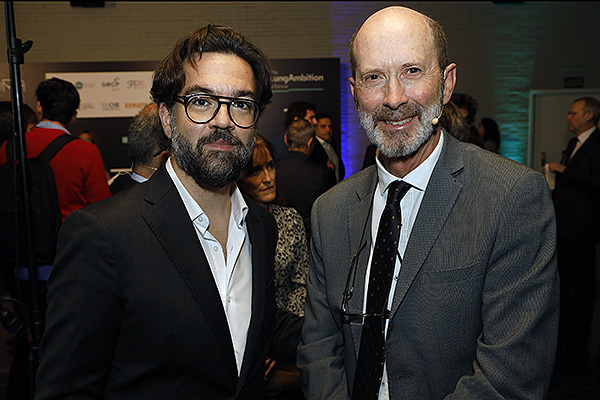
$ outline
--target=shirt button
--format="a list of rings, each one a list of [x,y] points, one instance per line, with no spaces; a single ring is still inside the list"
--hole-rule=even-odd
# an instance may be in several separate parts
[[[199,216],[198,219],[201,223],[203,221],[203,217],[201,216]]]
[[[218,251],[218,247],[216,246],[214,246],[213,249],[216,253]]]
[[[229,303],[231,302],[231,298],[229,295],[226,300],[228,304]]]

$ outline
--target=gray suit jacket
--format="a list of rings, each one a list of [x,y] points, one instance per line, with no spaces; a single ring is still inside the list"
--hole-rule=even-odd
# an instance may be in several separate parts
[[[553,367],[557,333],[559,290],[556,263],[556,238],[554,213],[547,184],[540,174],[522,165],[445,135],[444,147],[430,179],[408,243],[394,297],[386,344],[386,361],[391,399],[541,399],[545,396]],[[298,357],[305,393],[309,399],[347,399],[352,388],[362,326],[358,324],[343,324],[340,309],[353,254],[358,253],[354,293],[349,303],[351,313],[361,313],[366,268],[372,239],[370,235],[371,204],[377,181],[376,167],[372,166],[343,181],[316,201],[313,210],[313,240],[305,320]]]

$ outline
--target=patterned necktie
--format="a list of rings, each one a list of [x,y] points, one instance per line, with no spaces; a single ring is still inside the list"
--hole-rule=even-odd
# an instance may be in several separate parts
[[[400,201],[412,185],[402,181],[394,181],[389,185],[387,201],[381,216],[371,264],[366,307],[366,314],[363,325],[359,352],[352,396],[352,400],[365,400],[378,398],[381,382],[385,357],[385,315],[394,270],[401,224]]]

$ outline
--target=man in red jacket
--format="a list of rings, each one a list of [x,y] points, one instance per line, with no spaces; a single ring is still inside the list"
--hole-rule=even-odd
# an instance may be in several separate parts
[[[57,187],[59,203],[63,220],[68,214],[93,202],[109,197],[110,193],[101,156],[97,147],[90,143],[80,140],[74,140],[65,145],[50,162],[54,174]],[[31,158],[36,156],[54,139],[64,133],[72,134],[67,129],[68,124],[75,120],[80,101],[80,97],[74,85],[69,82],[56,78],[41,81],[36,90],[37,103],[36,112],[41,116],[40,121],[32,130],[26,133],[27,156]],[[6,162],[5,143],[0,149],[0,164]]]

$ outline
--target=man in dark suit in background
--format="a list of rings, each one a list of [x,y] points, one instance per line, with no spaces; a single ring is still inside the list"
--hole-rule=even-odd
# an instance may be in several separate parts
[[[153,174],[168,158],[168,154],[165,150],[168,139],[164,133],[159,115],[158,106],[156,103],[150,103],[139,112],[133,119],[128,129],[127,142],[128,153],[132,162],[132,173],[120,173],[109,181],[111,193],[114,194],[134,186],[138,183],[142,183],[148,180]]]
[[[447,40],[440,25],[425,15],[404,7],[388,7],[370,16],[354,36],[350,44],[351,88],[361,124],[379,151],[376,164],[344,180],[316,200],[312,212],[312,242],[305,319],[297,358],[306,397],[312,399],[487,399],[544,399],[551,378],[557,334],[559,285],[556,267],[555,220],[548,186],[542,175],[523,165],[459,141],[441,127],[440,115],[456,84],[456,65],[448,61]],[[404,197],[393,195],[407,191]]]
[[[561,287],[561,308],[557,365],[571,367],[579,365],[589,369],[589,354],[588,342],[590,335],[596,291],[596,262],[595,247],[600,237],[600,131],[597,126],[600,119],[600,100],[592,97],[584,97],[574,100],[566,118],[569,130],[577,136],[570,140],[560,163],[548,163],[547,170],[556,173],[555,189],[553,194],[557,223],[558,249],[558,264]]]
[[[332,187],[336,183],[333,169],[317,164],[309,158],[310,147],[315,137],[315,131],[313,125],[305,119],[297,119],[288,126],[284,138],[288,151],[275,164],[277,196],[275,202],[280,205],[295,208],[302,216],[307,233],[307,238],[310,238],[310,214],[312,206],[316,198]]]
[[[279,136],[272,141],[274,155],[273,155],[275,162],[286,153],[288,149],[284,139],[285,133],[288,127],[292,122],[303,118],[315,126],[317,122],[315,118],[316,109],[316,105],[310,102],[304,101],[296,101],[289,104],[285,110],[284,129],[284,133]]]
[[[336,144],[333,138],[333,132],[332,119],[330,115],[326,113],[318,113],[315,117],[317,122],[315,126],[315,139],[311,145],[310,159],[319,164],[329,167],[335,171],[336,183],[344,179],[344,166],[339,152],[338,152]]]
[[[272,96],[267,59],[260,50],[229,28],[210,25],[182,37],[155,71],[151,93],[159,108],[162,126],[170,142],[171,157],[145,184],[136,186],[106,201],[72,214],[65,222],[60,234],[56,264],[49,283],[47,330],[42,342],[36,399],[141,399],[145,400],[182,399],[259,399],[264,397],[265,362],[273,334],[275,309],[272,273],[277,233],[275,221],[267,210],[242,195],[234,182],[252,155],[257,118]]]

